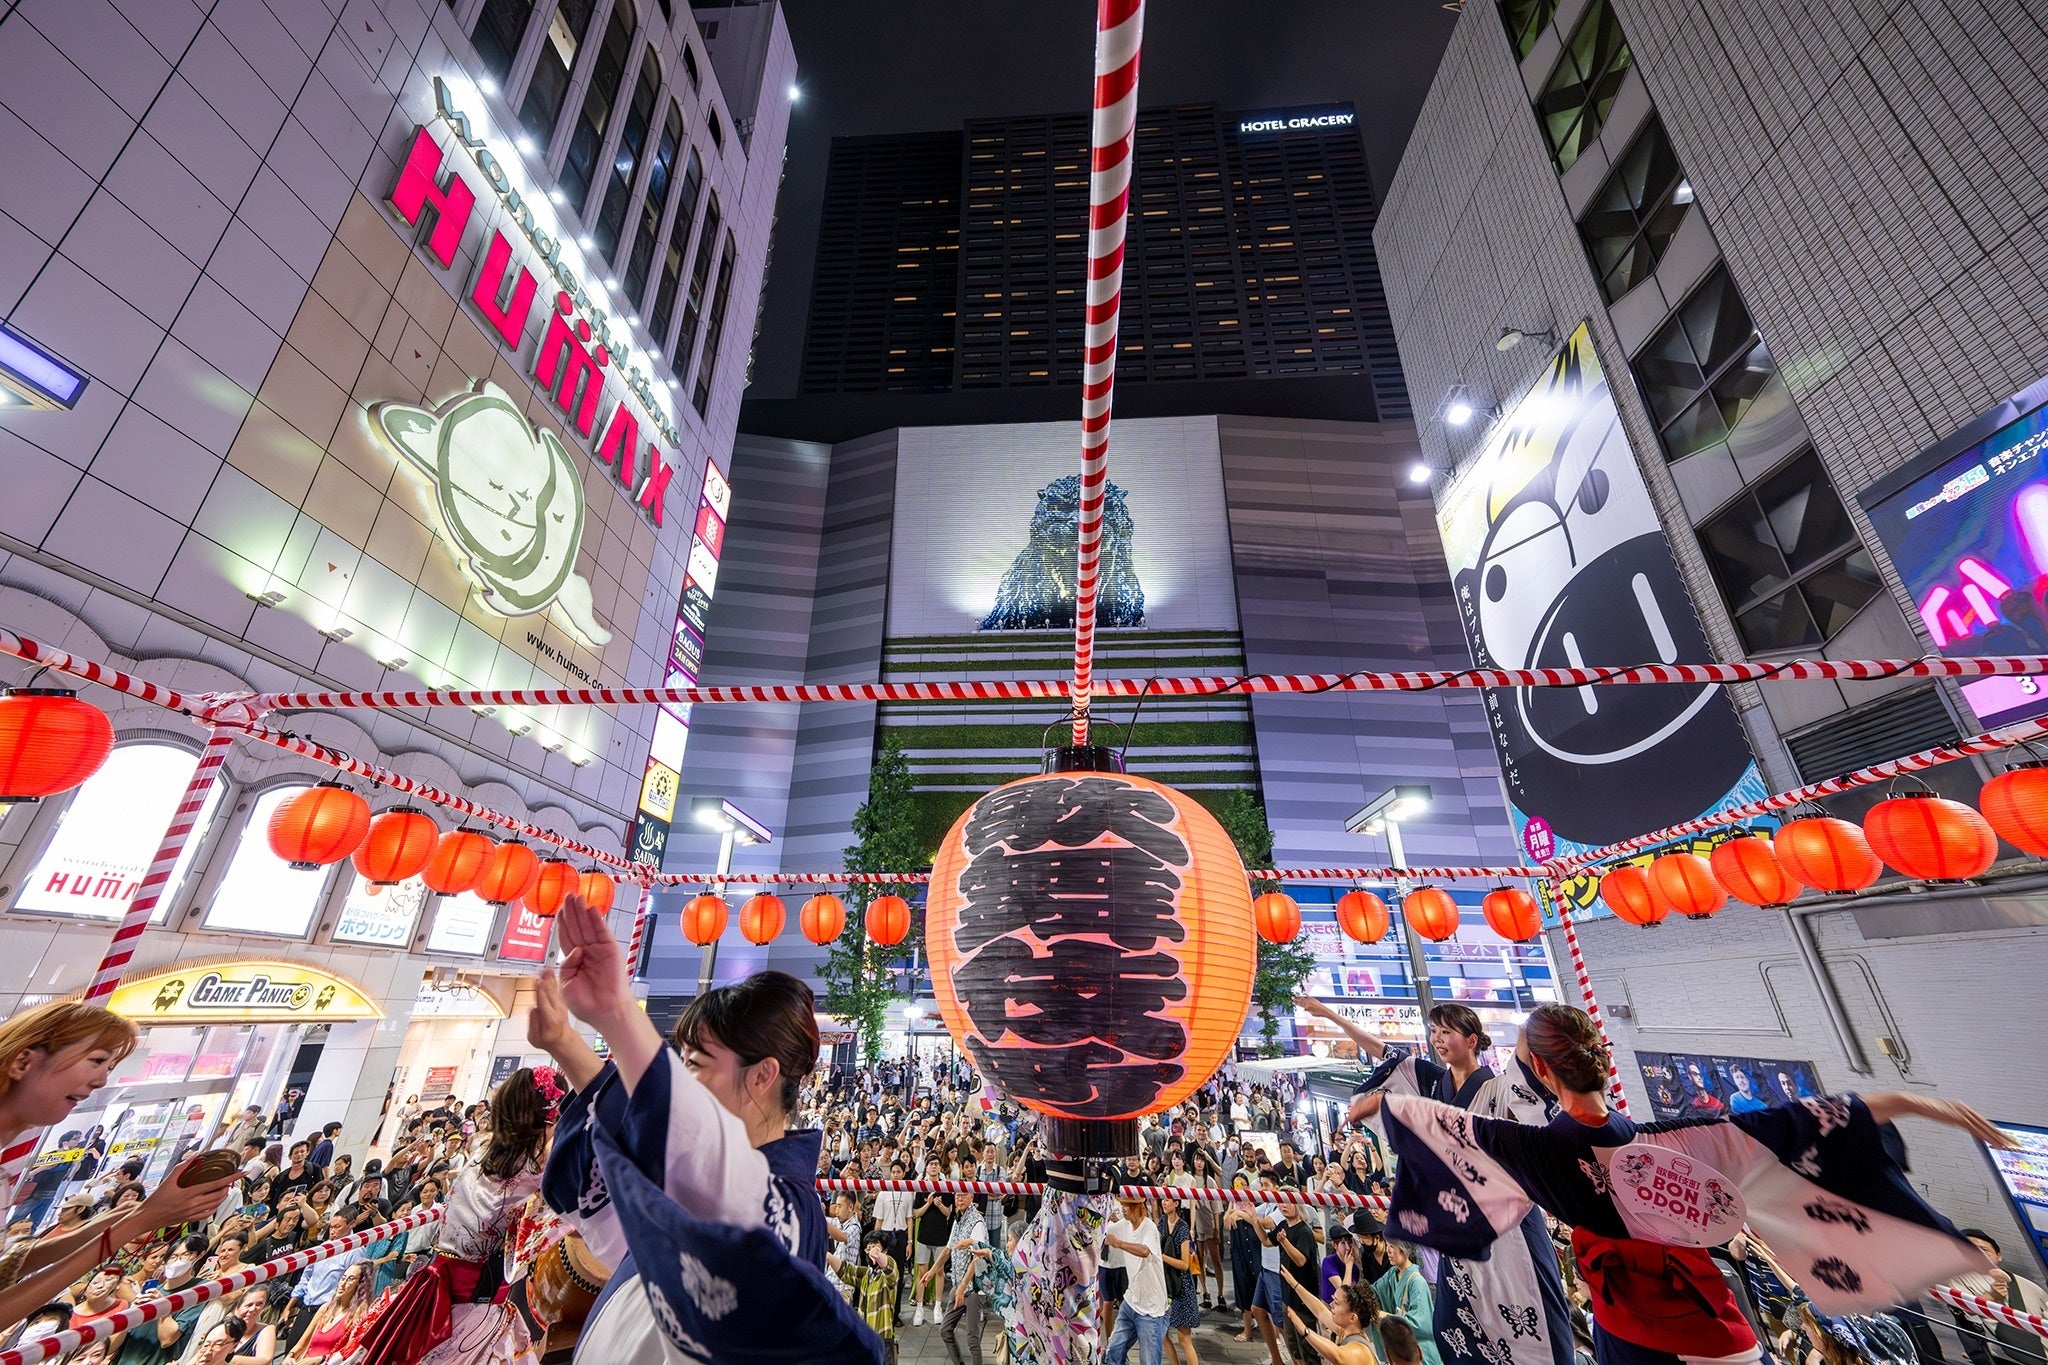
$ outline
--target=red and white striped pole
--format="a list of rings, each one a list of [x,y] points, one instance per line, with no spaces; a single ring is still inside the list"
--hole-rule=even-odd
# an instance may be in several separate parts
[[[1557,915],[1563,932],[1585,1011],[1594,1023],[1602,1044],[1609,1054],[1608,1076],[1610,1097],[1616,1109],[1626,1116],[1628,1104],[1614,1059],[1613,1046],[1595,994],[1576,929],[1573,923],[1568,899],[1560,893],[1553,881],[1546,879],[1538,883],[1547,900]]]
[[[1078,554],[1075,587],[1075,636],[1072,741],[1077,746],[1088,743],[1102,526],[1107,489],[1107,458],[1117,344],[1144,9],[1144,0],[1098,0],[1090,175],[1082,391],[1082,463],[1079,492]]]
[[[1930,1295],[1951,1306],[1981,1318],[1997,1321],[2048,1339],[2048,1317],[2014,1309],[2010,1305],[1964,1293],[1944,1284],[1929,1289]]]

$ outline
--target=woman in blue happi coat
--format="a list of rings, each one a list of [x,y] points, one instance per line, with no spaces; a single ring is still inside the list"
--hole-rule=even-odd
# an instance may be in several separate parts
[[[577,1227],[591,1252],[615,1270],[578,1338],[577,1360],[585,1365],[658,1365],[675,1360],[737,1365],[795,1362],[862,1365],[881,1362],[883,1346],[825,1277],[826,1228],[814,1182],[822,1140],[817,1129],[790,1130],[799,1088],[816,1063],[819,1045],[811,989],[786,973],[765,972],[697,996],[676,1026],[674,1047],[662,1039],[631,992],[624,953],[600,914],[571,895],[556,919],[563,964],[538,980],[528,1040],[549,1053],[576,1090],[563,1106],[542,1186],[548,1205]],[[569,1025],[571,1012],[605,1038],[612,1060],[602,1061]]]

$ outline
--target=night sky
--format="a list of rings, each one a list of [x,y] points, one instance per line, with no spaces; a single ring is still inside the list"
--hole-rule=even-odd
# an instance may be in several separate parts
[[[795,393],[823,185],[833,136],[951,129],[968,118],[1080,111],[1090,100],[1095,6],[1080,0],[782,0],[800,68],[801,101],[793,112],[775,248],[751,398],[788,397]],[[1356,104],[1376,190],[1385,191],[1456,17],[1434,0],[1149,0],[1140,86],[1141,105],[1212,101],[1229,110],[1349,101]]]

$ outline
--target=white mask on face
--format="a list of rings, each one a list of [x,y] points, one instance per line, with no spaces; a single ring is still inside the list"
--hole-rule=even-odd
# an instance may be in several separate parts
[[[179,1280],[192,1270],[194,1263],[190,1258],[181,1257],[168,1260],[163,1268],[164,1279],[171,1281]]]

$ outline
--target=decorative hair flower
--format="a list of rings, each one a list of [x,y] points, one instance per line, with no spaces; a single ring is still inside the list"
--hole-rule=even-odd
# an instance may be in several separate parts
[[[546,1114],[550,1122],[555,1121],[561,1103],[566,1094],[566,1089],[557,1070],[549,1065],[532,1068],[533,1080],[546,1102]]]

